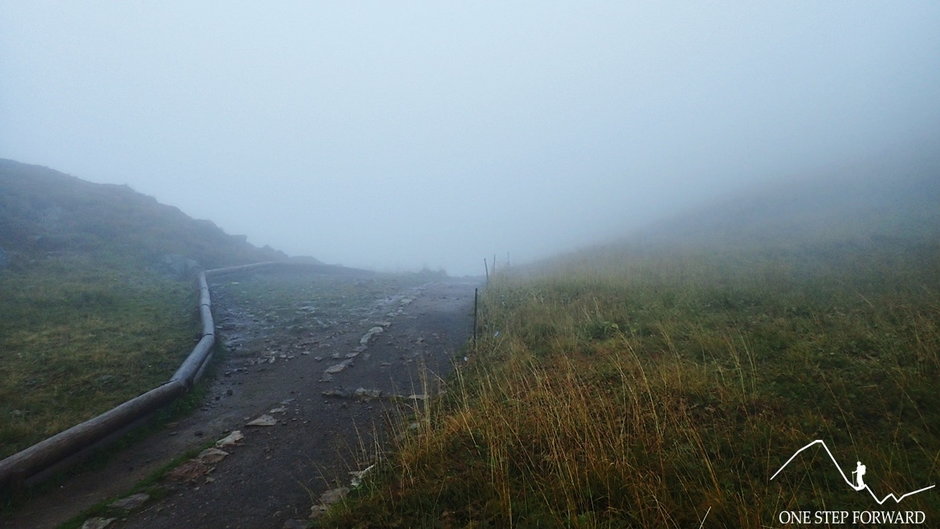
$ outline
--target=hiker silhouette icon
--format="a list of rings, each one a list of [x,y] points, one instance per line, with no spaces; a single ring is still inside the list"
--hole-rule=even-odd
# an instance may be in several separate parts
[[[857,465],[856,469],[852,473],[856,479],[856,484],[851,486],[857,491],[862,490],[865,486],[863,475],[864,476],[867,470],[866,466],[859,461],[857,461]]]

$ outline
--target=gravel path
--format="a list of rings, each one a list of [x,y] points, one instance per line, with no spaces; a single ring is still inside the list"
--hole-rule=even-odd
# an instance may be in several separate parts
[[[336,269],[257,271],[212,279],[213,304],[218,335],[228,351],[217,362],[217,373],[204,406],[187,417],[114,456],[104,468],[72,477],[60,488],[34,500],[1,525],[17,528],[52,528],[98,502],[124,497],[135,483],[186,451],[214,447],[175,469],[152,490],[149,498],[139,497],[128,501],[129,507],[111,509],[102,522],[109,528],[266,528],[301,527],[323,492],[349,484],[351,473],[371,466],[388,431],[389,415],[395,417],[437,390],[439,377],[445,377],[471,330],[474,281],[416,276],[391,276]],[[214,448],[215,442],[237,431],[239,441]]]

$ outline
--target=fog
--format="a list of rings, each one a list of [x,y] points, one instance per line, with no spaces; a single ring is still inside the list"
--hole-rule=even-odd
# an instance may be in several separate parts
[[[388,270],[444,267],[451,274],[482,273],[483,256],[525,261],[600,241],[688,207],[767,180],[807,176],[864,158],[938,149],[940,110],[940,2],[641,3],[637,2],[230,2],[0,2],[0,157],[43,165],[92,181],[124,184],[260,244],[334,263]]]

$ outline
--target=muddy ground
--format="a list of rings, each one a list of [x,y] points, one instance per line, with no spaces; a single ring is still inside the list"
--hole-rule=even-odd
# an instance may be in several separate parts
[[[199,410],[111,457],[103,468],[74,476],[58,488],[33,500],[0,526],[15,528],[53,528],[95,504],[124,497],[139,481],[186,452],[214,447],[217,441],[238,430],[245,438],[185,463],[149,489],[141,505],[111,509],[103,514],[108,528],[279,528],[301,526],[324,491],[349,484],[351,473],[369,467],[381,452],[392,424],[407,424],[409,411],[439,389],[439,381],[449,373],[471,331],[474,281],[421,275],[381,275],[338,268],[259,270],[215,277],[210,281],[218,337],[226,350],[214,361],[215,376],[209,383],[209,396]]]

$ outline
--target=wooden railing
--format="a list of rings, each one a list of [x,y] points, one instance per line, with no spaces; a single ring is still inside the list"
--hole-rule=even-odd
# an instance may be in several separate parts
[[[115,407],[93,418],[61,432],[0,461],[0,490],[21,484],[28,478],[78,453],[151,413],[189,391],[202,374],[211,357],[215,340],[215,331],[211,308],[211,300],[206,274],[215,271],[211,270],[206,272],[200,272],[197,279],[199,291],[199,310],[202,327],[200,340],[170,379],[165,383]],[[224,271],[248,267],[233,267],[219,270]]]
[[[328,272],[342,271],[363,272],[354,269],[303,261],[271,261],[207,270],[198,274],[197,283],[199,294],[199,310],[202,327],[200,339],[169,381],[111,409],[91,419],[70,428],[0,461],[0,491],[23,483],[29,478],[43,471],[118,432],[189,391],[201,377],[212,356],[215,339],[215,330],[211,307],[211,299],[207,276],[250,271],[261,268],[280,267],[290,269],[313,268]]]

